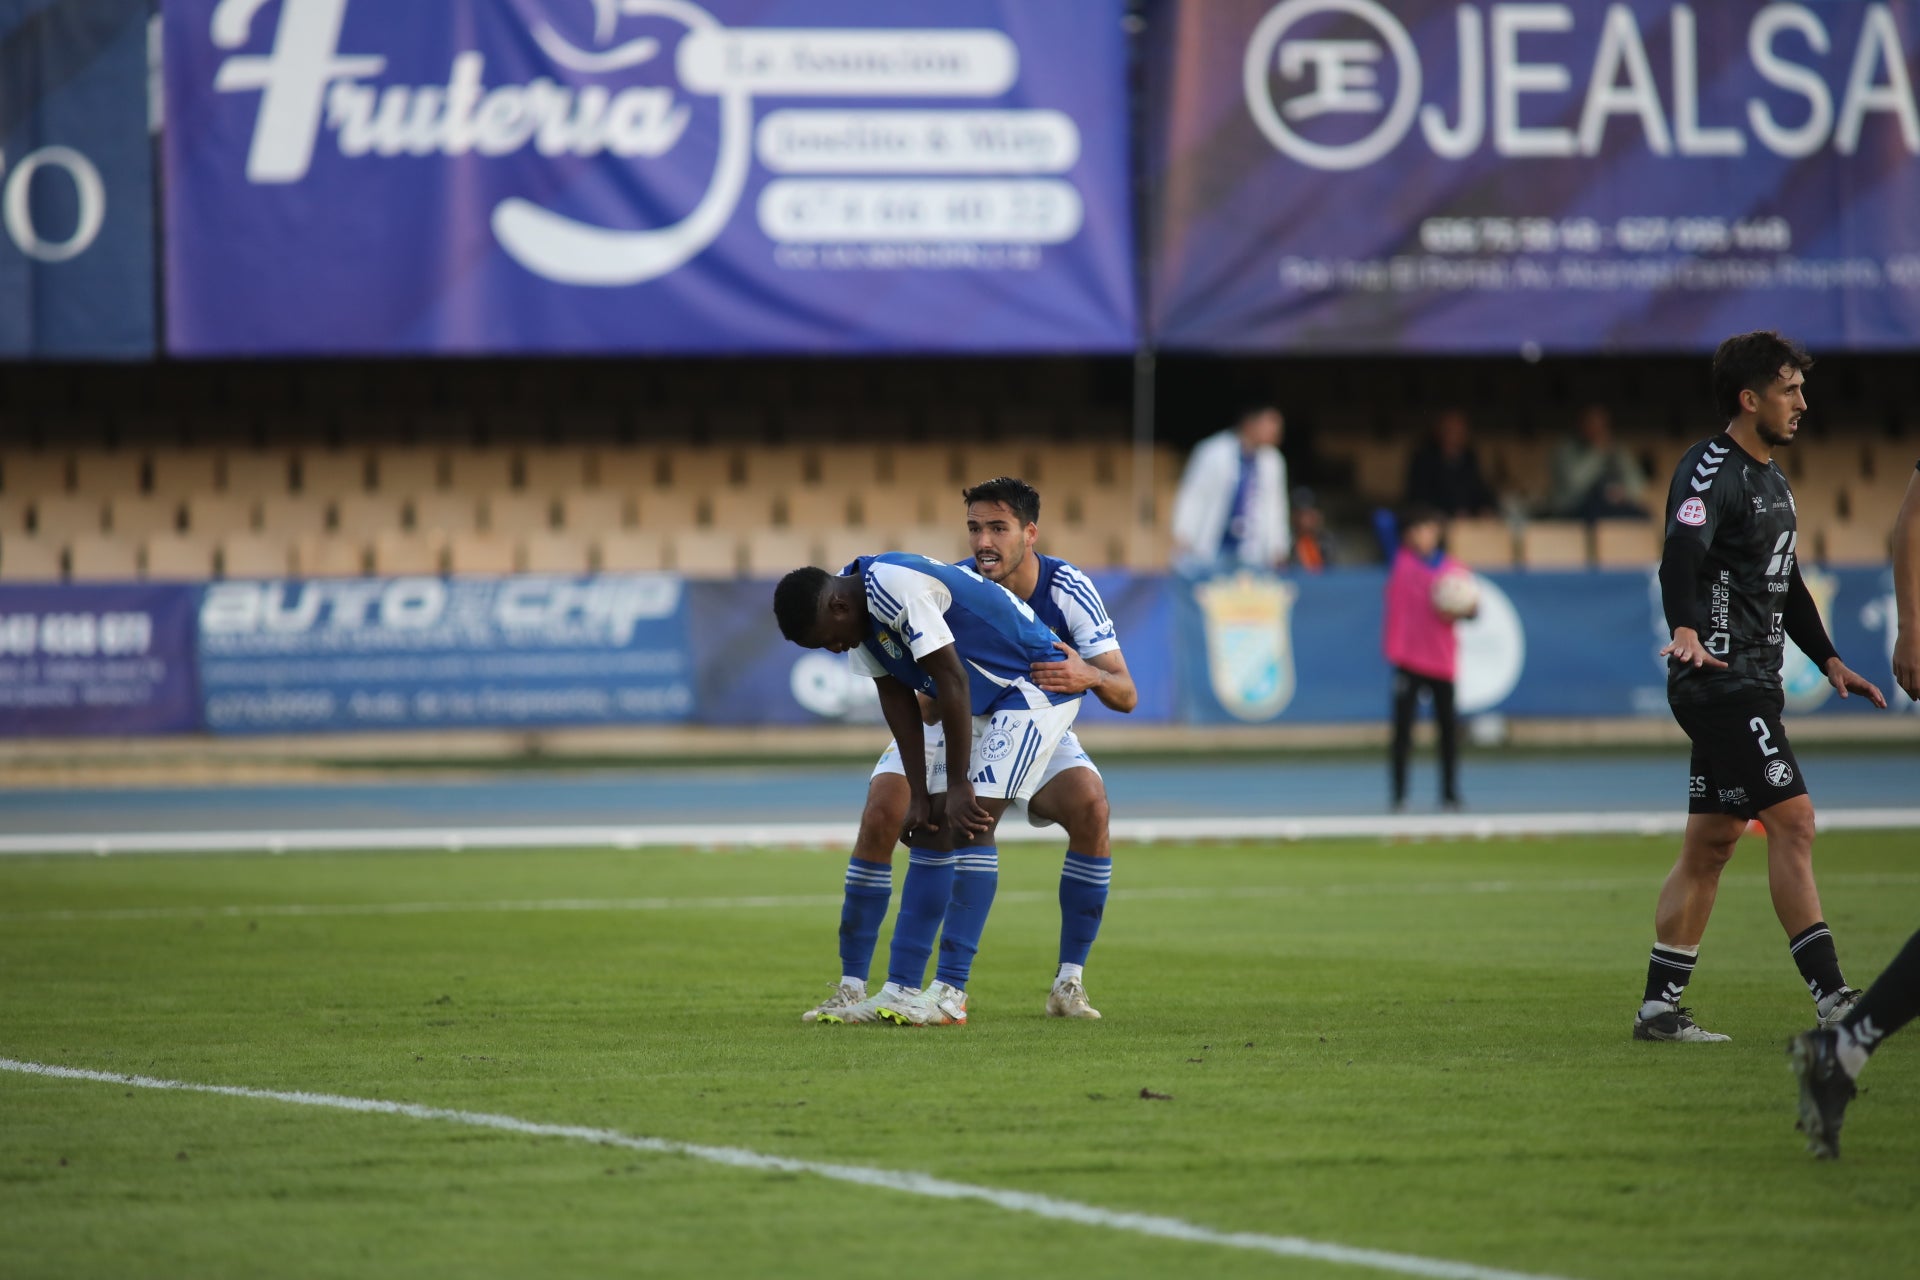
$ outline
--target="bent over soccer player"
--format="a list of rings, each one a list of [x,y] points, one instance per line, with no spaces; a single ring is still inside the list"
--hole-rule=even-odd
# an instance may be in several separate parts
[[[1633,1028],[1634,1039],[1696,1042],[1728,1040],[1697,1025],[1679,1001],[1695,966],[1721,873],[1751,817],[1765,825],[1771,900],[1823,1026],[1839,1021],[1859,994],[1845,985],[1831,931],[1824,921],[1811,864],[1815,809],[1781,721],[1783,643],[1788,636],[1820,668],[1843,698],[1857,692],[1884,709],[1880,691],[1840,661],[1796,563],[1797,521],[1793,497],[1772,453],[1792,443],[1807,405],[1802,388],[1811,357],[1773,331],[1729,337],[1713,356],[1712,383],[1717,408],[1728,417],[1725,431],[1688,451],[1671,482],[1659,583],[1672,641],[1660,651],[1668,660],[1668,696],[1673,715],[1691,741],[1689,816],[1682,850],[1660,893],[1645,994]]]
[[[1041,496],[1023,480],[1001,476],[963,491],[972,565],[981,577],[1007,588],[1053,631],[1063,661],[1033,664],[1032,678],[1041,688],[1060,693],[1092,692],[1105,705],[1124,714],[1133,710],[1139,698],[1098,591],[1088,577],[1066,561],[1035,552]],[[1059,883],[1061,925],[1058,967],[1045,1007],[1048,1016],[1096,1019],[1102,1015],[1087,1000],[1083,970],[1103,919],[1111,872],[1108,800],[1101,774],[1069,728],[1043,774],[1026,812],[1035,825],[1061,824],[1069,837]],[[832,994],[802,1015],[803,1020],[842,1021],[844,1011],[865,1001],[871,957],[890,901],[892,853],[903,826],[910,794],[897,746],[890,744],[872,771],[867,799],[847,873],[839,936],[842,975]],[[946,786],[945,736],[937,723],[924,730],[930,792],[939,794]]]
[[[936,1025],[966,1021],[966,981],[997,886],[998,858],[994,837],[1000,817],[1012,802],[1030,800],[1079,709],[1081,694],[1049,690],[1032,680],[1033,664],[1060,661],[1053,635],[1021,600],[969,570],[917,555],[889,553],[856,559],[838,578],[816,568],[795,570],[775,590],[775,613],[784,636],[803,647],[850,653],[853,669],[874,678],[883,711],[901,757],[910,794],[903,827],[910,854],[885,987],[848,1013],[847,1020]],[[917,692],[932,698],[944,735],[948,785],[938,796],[930,793]],[[921,990],[936,933],[941,941],[937,982]]]

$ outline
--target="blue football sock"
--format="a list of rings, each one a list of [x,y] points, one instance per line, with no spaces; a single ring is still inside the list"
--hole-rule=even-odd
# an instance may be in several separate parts
[[[1060,963],[1084,967],[1099,930],[1109,892],[1112,858],[1092,858],[1069,850],[1065,856],[1059,887],[1061,918]]]
[[[997,889],[998,877],[998,854],[995,846],[974,846],[955,850],[957,865],[940,940],[940,954],[937,979],[964,990]]]
[[[865,861],[855,856],[850,858],[845,880],[845,896],[839,932],[839,946],[842,976],[867,980],[880,928],[888,909],[892,893],[892,874],[890,865]]]
[[[909,851],[909,866],[902,886],[900,907],[897,913],[891,948],[888,980],[902,987],[921,989],[935,940],[945,916],[954,881],[956,855],[917,848]]]

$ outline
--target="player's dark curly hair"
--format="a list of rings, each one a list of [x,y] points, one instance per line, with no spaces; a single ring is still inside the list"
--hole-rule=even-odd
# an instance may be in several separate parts
[[[1040,495],[1031,485],[1021,479],[1002,475],[964,490],[962,496],[965,503],[971,505],[977,502],[1001,503],[1007,506],[1022,524],[1037,523],[1040,515]]]
[[[1712,362],[1712,387],[1716,411],[1725,419],[1731,420],[1741,412],[1740,393],[1746,389],[1762,394],[1780,375],[1784,367],[1804,372],[1813,366],[1813,359],[1804,349],[1775,331],[1756,331],[1730,337],[1719,345]]]
[[[818,622],[821,597],[831,577],[824,569],[810,566],[791,571],[780,580],[774,594],[774,611],[781,633],[789,641],[803,645],[812,637]]]

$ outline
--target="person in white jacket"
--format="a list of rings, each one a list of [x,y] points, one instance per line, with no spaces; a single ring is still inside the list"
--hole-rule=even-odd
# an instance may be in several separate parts
[[[1285,461],[1278,449],[1285,424],[1281,412],[1270,404],[1257,404],[1241,415],[1236,425],[1200,441],[1191,454],[1173,505],[1172,524],[1175,564],[1187,572],[1234,566],[1276,568],[1286,563],[1291,549]]]

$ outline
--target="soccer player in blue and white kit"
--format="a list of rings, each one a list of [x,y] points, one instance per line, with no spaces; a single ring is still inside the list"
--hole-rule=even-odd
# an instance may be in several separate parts
[[[1028,483],[1001,476],[964,491],[972,567],[983,577],[1006,587],[1054,631],[1064,662],[1035,664],[1032,679],[1044,688],[1067,693],[1091,692],[1114,711],[1132,712],[1139,698],[1102,600],[1092,581],[1069,562],[1035,553],[1041,497]],[[1045,1007],[1048,1016],[1095,1019],[1101,1016],[1087,999],[1083,971],[1103,918],[1111,872],[1107,793],[1100,773],[1070,729],[1025,808],[1034,825],[1060,824],[1069,837],[1059,884],[1061,923],[1058,968]],[[892,855],[908,808],[909,790],[897,745],[889,745],[871,774],[868,797],[848,870],[839,937],[842,977],[828,998],[802,1015],[804,1021],[859,1021],[871,1010],[866,987],[871,959],[892,892]],[[936,723],[925,730],[930,791],[945,789],[944,734]]]
[[[804,647],[851,653],[852,668],[875,679],[883,712],[902,758],[910,796],[902,827],[911,855],[890,955],[888,982],[870,1003],[873,1017],[918,1026],[966,1021],[966,981],[998,883],[997,824],[1009,805],[1030,799],[1078,712],[1082,694],[1044,688],[1032,678],[1035,664],[1060,664],[1053,634],[1021,600],[971,570],[916,555],[886,553],[858,558],[837,577],[812,567],[788,573],[775,590],[775,614],[784,637]],[[931,698],[942,730],[948,784],[940,795],[930,791],[922,714],[915,693]],[[921,989],[936,935],[942,942],[936,982]]]

